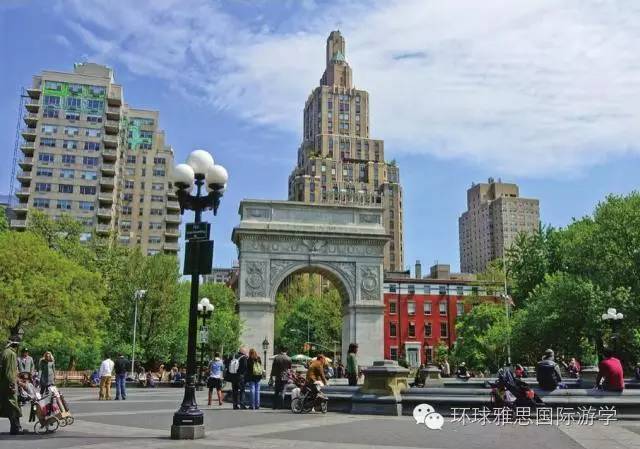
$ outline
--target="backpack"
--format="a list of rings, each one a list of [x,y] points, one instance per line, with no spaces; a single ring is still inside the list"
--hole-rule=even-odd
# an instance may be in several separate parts
[[[253,364],[252,373],[255,376],[262,376],[263,372],[263,369],[260,361],[256,360]]]
[[[239,366],[239,359],[237,358],[233,358],[230,363],[229,366],[229,373],[233,374],[237,374]]]

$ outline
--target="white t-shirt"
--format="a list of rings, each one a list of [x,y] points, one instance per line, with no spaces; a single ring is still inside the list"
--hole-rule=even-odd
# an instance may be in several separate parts
[[[99,377],[110,376],[112,376],[114,367],[114,362],[109,358],[107,358],[101,363],[99,371]]]

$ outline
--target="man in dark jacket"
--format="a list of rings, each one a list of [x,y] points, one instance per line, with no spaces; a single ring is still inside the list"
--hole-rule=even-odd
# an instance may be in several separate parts
[[[550,349],[547,349],[542,360],[538,363],[536,371],[536,377],[540,388],[546,391],[552,391],[556,389],[562,380],[559,366],[554,360],[554,351]]]
[[[123,399],[121,400],[126,400],[126,379],[127,371],[131,364],[131,362],[124,357],[123,354],[119,354],[114,364],[115,377],[116,389],[116,400]]]
[[[284,408],[285,388],[288,382],[287,372],[291,367],[292,364],[290,359],[287,354],[287,349],[283,347],[278,355],[276,355],[273,361],[270,377],[273,382],[274,388],[273,409],[280,408]]]
[[[229,374],[232,385],[232,389],[233,409],[244,409],[248,408],[244,404],[243,400],[245,387],[245,376],[247,372],[247,347],[241,347],[239,351],[229,363]]]
[[[0,417],[5,417],[9,419],[10,425],[10,435],[22,434],[23,432],[20,422],[20,418],[22,414],[17,395],[18,391],[18,381],[17,356],[16,351],[20,341],[20,337],[16,335],[9,340],[6,347],[0,357]]]

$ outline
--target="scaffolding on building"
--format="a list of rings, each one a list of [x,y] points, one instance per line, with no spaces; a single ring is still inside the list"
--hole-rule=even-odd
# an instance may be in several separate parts
[[[9,201],[9,206],[11,207],[15,206],[17,197],[15,195],[15,183],[17,174],[18,158],[20,148],[22,124],[23,117],[25,106],[25,102],[28,97],[26,93],[26,89],[22,86],[20,95],[20,99],[18,107],[18,117],[16,127],[12,163],[12,169],[10,178]]]

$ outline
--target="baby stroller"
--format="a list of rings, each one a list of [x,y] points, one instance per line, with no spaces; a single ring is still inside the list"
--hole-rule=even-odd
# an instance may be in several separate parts
[[[538,395],[528,386],[526,382],[514,377],[513,373],[507,368],[501,368],[498,372],[498,376],[495,383],[489,383],[492,389],[491,394],[491,405],[495,408],[507,407],[514,409],[517,407],[523,407],[536,408],[545,404]]]
[[[58,428],[73,424],[74,419],[70,412],[68,405],[62,394],[57,389],[55,386],[49,386],[45,395],[41,396],[30,383],[24,390],[31,402],[31,410],[29,422],[35,421],[34,428],[34,432],[41,434],[55,432]]]

